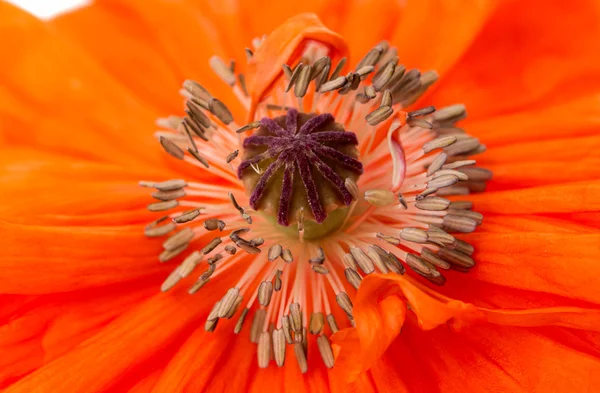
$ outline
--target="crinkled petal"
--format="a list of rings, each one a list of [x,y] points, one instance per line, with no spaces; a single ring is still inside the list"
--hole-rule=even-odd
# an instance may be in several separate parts
[[[400,333],[404,316],[398,313],[398,302],[382,302],[382,298],[395,297],[406,302],[416,318],[415,322],[421,330],[430,330],[447,323],[454,329],[468,329],[472,324],[485,322],[495,324],[518,326],[546,326],[551,325],[590,330],[600,330],[600,309],[588,309],[572,307],[552,308],[532,310],[499,310],[475,307],[471,304],[447,298],[405,276],[387,274],[389,275],[370,275],[363,280],[357,294],[357,304],[353,312],[357,315],[356,322],[357,328],[343,330],[333,335],[332,339],[336,347],[337,364],[352,381],[363,371],[371,367],[376,359],[382,356],[387,348]],[[367,310],[375,308],[381,309],[379,326],[384,327],[375,334],[385,342],[380,345],[366,345],[374,340],[373,332],[359,328],[361,323],[373,323],[376,314]],[[364,321],[360,318],[366,307],[368,319]],[[394,318],[391,324],[389,318]],[[363,303],[360,299],[366,299]]]
[[[254,54],[248,66],[247,82],[252,102],[247,116],[252,121],[256,107],[266,92],[270,90],[273,84],[283,73],[281,64],[292,64],[295,59],[300,56],[306,42],[310,40],[318,42],[329,47],[332,59],[340,58],[347,53],[347,45],[340,35],[331,31],[324,26],[315,14],[300,14],[288,20],[272,32],[265,40]]]

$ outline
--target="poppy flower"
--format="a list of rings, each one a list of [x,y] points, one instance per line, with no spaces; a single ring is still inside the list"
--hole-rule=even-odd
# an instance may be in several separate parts
[[[0,47],[5,55],[0,68],[2,199],[0,282],[0,387],[6,392],[328,391],[593,391],[598,388],[600,292],[595,274],[599,246],[600,171],[598,119],[600,11],[594,1],[549,2],[541,8],[530,2],[409,1],[303,2],[292,3],[104,0],[47,22],[0,2]]]

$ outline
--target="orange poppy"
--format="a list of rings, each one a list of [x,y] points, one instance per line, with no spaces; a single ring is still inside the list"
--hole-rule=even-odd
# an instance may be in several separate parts
[[[346,391],[456,392],[461,391],[596,391],[600,383],[600,292],[595,275],[600,246],[600,168],[598,124],[600,9],[595,1],[548,2],[542,7],[531,2],[409,1],[255,2],[103,0],[45,23],[1,1],[0,129],[2,201],[0,279],[0,389],[6,392]]]

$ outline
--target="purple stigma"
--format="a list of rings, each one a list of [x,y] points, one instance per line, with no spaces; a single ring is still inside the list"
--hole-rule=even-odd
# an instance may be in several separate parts
[[[301,116],[296,109],[289,109],[285,118],[281,117],[277,119],[262,118],[259,133],[246,138],[243,143],[244,148],[258,149],[258,153],[242,162],[238,168],[238,177],[241,178],[246,171],[253,171],[263,164],[256,184],[250,195],[250,203],[253,208],[258,208],[270,181],[276,172],[282,173],[281,191],[278,204],[277,219],[279,224],[285,226],[289,225],[289,216],[294,192],[293,179],[298,176],[304,187],[304,194],[316,222],[321,223],[328,216],[320,200],[319,185],[315,175],[320,176],[339,194],[340,200],[346,206],[352,202],[352,198],[344,184],[344,180],[331,166],[332,164],[359,175],[363,172],[362,164],[354,157],[345,153],[344,146],[357,145],[358,141],[354,133],[340,130],[340,125],[336,126],[334,117],[330,114],[322,114],[311,117],[302,124]]]

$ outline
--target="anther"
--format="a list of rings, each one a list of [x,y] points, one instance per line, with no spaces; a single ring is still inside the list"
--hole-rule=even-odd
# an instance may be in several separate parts
[[[177,200],[171,200],[169,201],[160,202],[149,204],[147,207],[149,211],[154,212],[164,211],[177,207],[179,203],[178,202]]]
[[[465,117],[466,115],[466,107],[462,104],[456,104],[437,110],[433,116],[434,121],[438,123],[453,123]]]
[[[250,339],[252,343],[258,343],[259,337],[262,332],[263,327],[266,319],[266,310],[261,308],[255,311],[252,322],[250,332]]]
[[[285,360],[286,346],[285,337],[283,329],[277,329],[273,331],[272,337],[273,353],[275,361],[278,367],[283,367]]]
[[[212,332],[215,330],[218,323],[218,319],[213,319],[215,320],[207,320],[205,323],[205,331],[208,332]]]
[[[441,175],[441,176],[434,178],[427,183],[427,188],[439,189],[440,188],[451,186],[455,184],[459,181],[458,177],[454,175]]]
[[[357,290],[362,280],[361,276],[353,269],[349,267],[344,270],[346,280]]]
[[[346,292],[339,292],[336,296],[336,301],[340,307],[347,315],[350,320],[354,320],[352,311],[353,305],[349,297]]]
[[[163,201],[167,201],[176,199],[184,197],[186,194],[184,190],[182,189],[177,189],[179,190],[165,191],[157,191],[151,194],[153,198]]]
[[[180,215],[173,218],[174,223],[185,223],[193,220],[200,215],[200,211],[197,209],[196,209],[189,211],[185,212]]]
[[[268,255],[268,260],[271,262],[275,260],[281,255],[282,251],[282,246],[279,244],[275,244],[269,248]]]
[[[283,332],[287,343],[291,344],[293,343],[292,330],[289,315],[283,315],[281,318]]]
[[[267,307],[270,303],[273,291],[273,284],[269,281],[264,281],[259,285],[258,294],[258,298],[259,302],[262,306]]]
[[[230,288],[220,302],[218,310],[218,314],[217,314],[219,318],[223,318],[227,316],[233,306],[234,306],[236,298],[239,296],[239,288]]]
[[[382,274],[387,274],[389,270],[388,269],[382,255],[379,253],[378,246],[372,245],[367,248],[367,253],[368,257],[372,260],[374,264],[379,270]]]
[[[299,332],[301,332],[302,326],[302,312],[299,303],[292,303],[289,308],[290,314],[290,325],[291,329],[294,333]]]
[[[329,57],[325,56],[315,61],[312,67],[312,70],[310,78],[311,80],[315,80],[325,68],[326,66],[331,64],[331,60]]]
[[[322,264],[325,260],[325,254],[322,248],[320,247],[318,247],[317,251],[317,255],[309,260],[309,263],[314,264]]]
[[[426,243],[428,240],[428,236],[427,232],[421,229],[415,228],[405,228],[400,231],[400,237],[405,240],[412,242],[419,243]]]
[[[268,367],[270,357],[271,347],[270,348],[271,340],[269,332],[262,332],[259,337],[257,350],[257,354],[258,364],[259,368],[264,368]]]
[[[434,112],[435,112],[436,108],[433,106],[427,106],[429,107],[425,107],[418,110],[412,111],[407,113],[408,118],[412,118],[424,116],[428,115]]]
[[[192,240],[194,233],[191,228],[184,228],[184,229],[175,234],[168,239],[163,243],[163,248],[166,250],[173,250],[178,248]]]
[[[389,269],[396,273],[397,274],[401,274],[402,276],[405,272],[405,268],[400,261],[397,256],[390,252],[388,252],[388,257],[389,257],[386,261],[388,264]]]
[[[281,254],[281,258],[287,263],[289,263],[293,262],[293,256],[290,250],[288,249],[284,249]]]
[[[215,255],[214,256],[207,259],[207,263],[211,265],[215,264],[217,262],[223,258],[223,255],[219,253]]]
[[[390,244],[398,246],[401,242],[400,239],[392,236],[388,236],[381,233],[377,233],[376,237]]]
[[[442,169],[454,169],[461,168],[465,166],[469,166],[474,165],[476,164],[476,160],[458,160],[460,161],[456,161],[443,165]]]
[[[257,121],[250,123],[240,128],[235,132],[237,133],[242,133],[256,128],[260,127],[261,124],[260,121]]]
[[[249,309],[248,308],[244,308],[234,328],[234,332],[235,334],[239,334],[243,326],[243,324],[246,318],[249,311]]]
[[[389,106],[381,106],[367,115],[365,119],[370,125],[374,126],[384,121],[390,117],[393,113],[393,109]]]
[[[448,214],[443,218],[443,224],[445,228],[451,230],[459,232],[468,233],[474,231],[477,225],[475,221],[469,218]]]
[[[319,91],[322,93],[328,92],[334,90],[336,90],[340,88],[346,84],[346,77],[342,76],[339,76],[334,79],[327,82],[323,83]]]
[[[426,276],[431,275],[432,272],[430,268],[424,263],[422,259],[415,255],[408,253],[406,259],[406,263],[411,269],[420,274]]]
[[[226,163],[230,163],[232,161],[238,156],[239,152],[239,150],[236,150],[228,154],[228,156],[226,158]]]
[[[274,286],[274,291],[280,291],[282,287],[282,280],[281,278],[282,274],[282,270],[277,270],[276,273],[276,277],[275,275],[274,281],[273,288]]]
[[[474,247],[470,244],[462,240],[456,238],[457,242],[457,246],[455,250],[455,251],[460,252],[469,256],[471,256],[474,252]]]
[[[184,260],[178,268],[178,271],[181,277],[184,278],[188,276],[192,273],[194,269],[201,261],[203,256],[198,251],[194,251],[194,252],[184,259]]]
[[[339,329],[335,320],[335,318],[332,314],[328,314],[326,318],[329,326],[332,333],[336,333]]]
[[[396,65],[393,61],[389,61],[386,66],[381,69],[383,70],[374,76],[373,81],[373,87],[376,92],[381,91],[391,79],[395,71]]]
[[[172,156],[180,160],[182,160],[184,156],[184,151],[180,148],[173,142],[169,139],[163,136],[160,136],[159,141],[162,146],[166,152],[170,154]]]
[[[209,108],[210,112],[218,118],[222,122],[226,125],[230,124],[233,120],[233,116],[230,111],[225,104],[216,98],[212,98],[209,102]]]
[[[442,168],[445,163],[447,159],[447,154],[445,153],[440,153],[433,161],[427,169],[427,176],[431,176],[434,173]]]
[[[303,67],[299,74],[295,83],[294,90],[294,95],[297,97],[304,97],[307,91],[311,78],[312,66],[308,65]]]
[[[261,252],[261,249],[257,247],[252,245],[248,242],[247,242],[242,239],[241,239],[236,242],[236,246],[241,249],[245,251],[249,254],[257,254]]]
[[[449,250],[442,248],[438,252],[438,256],[452,264],[454,266],[461,268],[471,268],[475,265],[475,261],[469,256],[460,252],[452,250]]]
[[[303,347],[301,343],[295,343],[294,346],[294,351],[297,362],[301,373],[303,374],[307,372],[308,368],[308,366],[305,352]]]
[[[457,141],[457,142],[445,148],[445,151],[448,156],[457,156],[467,154],[476,149],[480,146],[479,140],[475,138],[466,138]]]
[[[464,181],[470,180],[469,179],[468,175],[460,171],[449,169],[442,169],[440,170],[439,170],[433,174],[433,179],[435,179],[439,177],[447,175],[451,175],[456,176],[459,180]]]
[[[420,201],[424,199],[428,196],[432,194],[437,192],[438,190],[437,188],[433,188],[429,187],[415,197],[416,201]]]
[[[170,222],[164,225],[157,226],[155,222],[145,227],[144,232],[145,236],[150,237],[158,237],[166,235],[172,231],[176,228],[176,223]]]
[[[421,210],[430,211],[442,211],[447,209],[450,205],[450,201],[447,199],[441,197],[437,197],[427,197],[415,203],[415,207]]]
[[[433,124],[426,120],[418,118],[410,118],[412,119],[407,119],[407,124],[411,127],[417,127],[425,129],[433,129]]]
[[[351,268],[355,270],[359,267],[358,266],[355,259],[351,253],[346,253],[343,258],[343,262],[345,267],[347,267]]]
[[[445,136],[437,138],[424,144],[422,148],[424,153],[428,153],[436,149],[445,148],[457,142],[456,136],[449,135],[451,136]],[[450,156],[449,152],[445,152]]]
[[[203,225],[206,230],[211,231],[218,229],[222,230],[224,228],[225,224],[224,222],[220,220],[215,218],[211,218],[211,219],[206,220]]]
[[[309,325],[309,332],[314,335],[320,334],[322,331],[324,327],[324,316],[322,312],[312,312],[311,315]]]
[[[317,344],[319,351],[324,363],[327,368],[332,368],[334,365],[334,358],[332,349],[330,343],[328,339],[325,335],[320,335],[317,339]]]
[[[473,208],[473,203],[470,201],[452,201],[449,206],[449,209],[460,210],[469,210]]]
[[[206,89],[198,83],[192,80],[185,80],[183,84],[184,89],[186,90],[194,97],[207,101],[212,97],[208,90]]]
[[[427,248],[423,248],[420,255],[422,259],[430,263],[435,266],[440,268],[446,270],[450,268],[450,264],[440,258],[435,254]]]
[[[311,267],[314,272],[320,274],[325,274],[329,273],[329,269],[322,265],[319,265],[313,264]]]
[[[196,293],[198,291],[211,280],[207,279],[199,279],[188,289],[188,293],[191,295]]]
[[[374,272],[374,265],[372,260],[367,256],[363,250],[357,247],[351,247],[350,252],[355,260],[357,264],[360,268],[365,274],[370,274]]]

